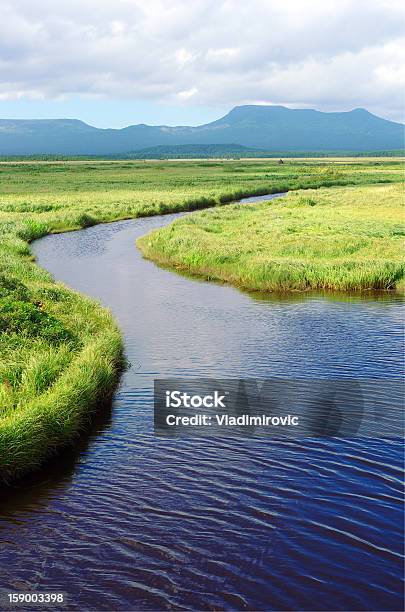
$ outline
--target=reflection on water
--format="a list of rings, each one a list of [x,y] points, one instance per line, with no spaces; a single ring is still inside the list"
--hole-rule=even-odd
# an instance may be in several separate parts
[[[144,261],[134,246],[137,237],[169,221],[171,217],[127,221],[44,238],[34,248],[40,263],[58,278],[111,306],[125,334],[127,355],[131,363],[114,398],[111,414],[104,410],[91,435],[76,452],[53,459],[41,475],[2,491],[0,523],[2,588],[17,590],[67,590],[70,609],[112,610],[145,609],[401,610],[402,543],[402,445],[398,439],[272,439],[261,436],[162,438],[153,437],[152,395],[154,378],[273,378],[396,379],[402,375],[402,300],[394,295],[360,297],[311,295],[284,297],[249,295],[231,287],[191,280]]]

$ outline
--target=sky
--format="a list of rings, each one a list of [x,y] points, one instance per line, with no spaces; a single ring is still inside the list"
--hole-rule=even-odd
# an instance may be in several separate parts
[[[281,104],[293,108],[314,108],[324,111],[345,111],[361,107],[388,119],[405,122],[405,2],[394,0],[72,0],[65,2],[48,0],[0,0],[0,118],[78,118],[98,127],[120,127],[137,123],[177,125],[198,125],[218,118],[238,104]]]

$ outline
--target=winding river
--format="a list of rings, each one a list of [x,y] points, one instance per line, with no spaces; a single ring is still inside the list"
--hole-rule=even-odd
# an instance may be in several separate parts
[[[275,440],[264,437],[216,437],[166,438],[153,436],[152,399],[154,377],[272,378],[285,377],[398,379],[402,374],[402,300],[394,295],[348,296],[296,295],[286,299],[243,293],[229,286],[203,282],[167,271],[142,258],[135,246],[135,238],[172,221],[177,214],[100,225],[76,232],[48,236],[32,245],[38,262],[60,280],[111,307],[123,331],[130,368],[124,375],[111,405],[100,414],[90,434],[74,452],[66,452],[36,476],[1,491],[1,588],[7,590],[66,591],[70,610],[161,610],[166,609],[221,610],[402,610],[402,445],[398,438],[306,439]]]

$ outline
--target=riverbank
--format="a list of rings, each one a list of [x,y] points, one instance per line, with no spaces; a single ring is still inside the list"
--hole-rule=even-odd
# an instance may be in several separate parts
[[[289,162],[281,166],[274,162],[222,162],[102,163],[0,164],[1,193],[0,210],[0,350],[0,478],[8,481],[23,473],[33,470],[63,445],[71,442],[86,425],[95,409],[112,391],[123,366],[121,335],[110,313],[97,303],[52,280],[51,276],[34,263],[28,243],[49,233],[85,228],[98,223],[220,205],[245,196],[328,185],[401,181],[401,162],[368,162],[364,160],[342,164],[337,168],[329,161]]]
[[[386,290],[401,288],[404,277],[403,238],[405,231],[403,220],[403,185],[379,186],[345,187],[293,192],[281,200],[244,206],[236,204],[220,210],[210,210],[177,220],[171,225],[139,239],[137,243],[144,256],[162,264],[209,279],[225,281],[244,289],[266,291],[303,291],[313,289],[346,291],[367,290]]]

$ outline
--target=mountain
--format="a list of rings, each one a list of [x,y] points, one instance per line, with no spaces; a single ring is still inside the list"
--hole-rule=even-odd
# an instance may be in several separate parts
[[[365,151],[402,149],[404,145],[404,125],[380,118],[361,108],[346,112],[327,113],[306,109],[290,109],[280,106],[261,106],[250,105],[236,107],[223,117],[213,122],[196,127],[184,126],[175,127],[163,126],[134,125],[120,129],[98,129],[78,120],[70,119],[46,120],[0,120],[0,155],[24,155],[47,154],[74,155],[113,155],[159,146],[194,145],[222,145],[231,143],[250,148],[265,149],[269,151]]]

